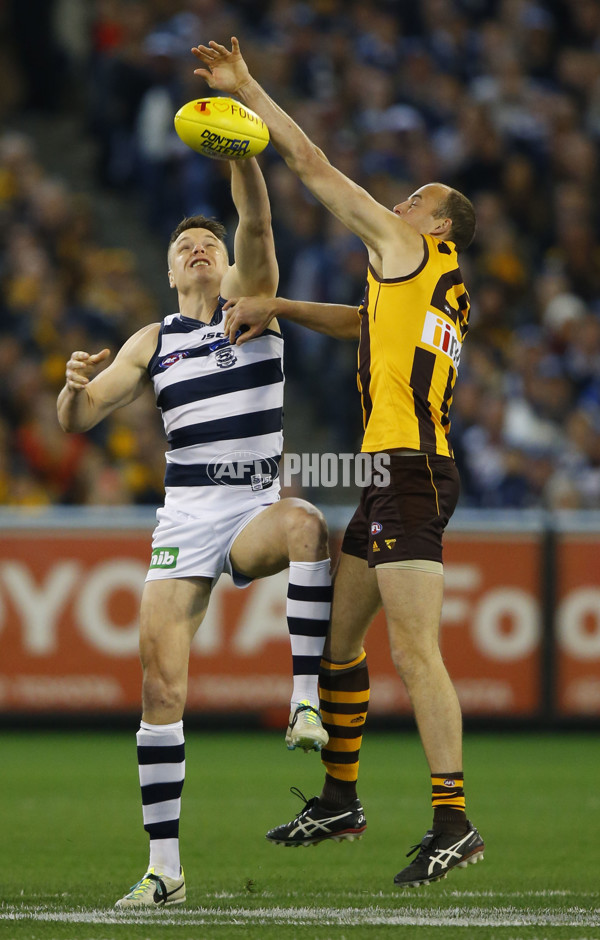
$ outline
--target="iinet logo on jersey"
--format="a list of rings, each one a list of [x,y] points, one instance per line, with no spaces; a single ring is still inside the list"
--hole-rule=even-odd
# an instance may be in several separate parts
[[[457,372],[459,364],[462,345],[457,336],[452,324],[438,314],[427,310],[421,341],[425,344],[441,352],[451,359]]]

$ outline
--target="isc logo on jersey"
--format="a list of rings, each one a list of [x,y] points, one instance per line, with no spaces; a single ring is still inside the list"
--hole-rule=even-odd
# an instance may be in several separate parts
[[[457,373],[458,370],[462,345],[452,324],[446,320],[439,314],[427,310],[421,341],[445,355],[452,361]]]

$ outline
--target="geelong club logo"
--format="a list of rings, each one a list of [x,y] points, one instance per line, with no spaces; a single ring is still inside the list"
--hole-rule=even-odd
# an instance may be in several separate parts
[[[226,336],[214,342],[209,345],[211,351],[215,353],[216,363],[219,368],[229,368],[237,362],[237,358]]]
[[[230,368],[237,362],[237,358],[230,346],[215,351],[215,355],[218,368]]]

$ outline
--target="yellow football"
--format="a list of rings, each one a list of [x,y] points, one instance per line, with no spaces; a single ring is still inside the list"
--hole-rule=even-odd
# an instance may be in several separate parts
[[[269,131],[263,120],[251,110],[233,99],[226,97],[196,99],[183,105],[177,112],[174,119],[175,129],[181,140],[192,149],[212,159],[227,160],[236,160],[249,158],[258,154],[265,148],[269,141]]]

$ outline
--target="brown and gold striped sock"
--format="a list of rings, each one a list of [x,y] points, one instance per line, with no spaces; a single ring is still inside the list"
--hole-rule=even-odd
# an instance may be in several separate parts
[[[321,752],[321,759],[326,769],[325,781],[319,802],[328,808],[341,808],[357,798],[356,785],[358,775],[359,755],[362,739],[362,730],[366,719],[370,692],[366,655],[364,650],[357,658],[349,662],[340,664],[322,660],[319,677],[320,693],[320,708],[324,726],[329,734],[329,742]]]
[[[454,773],[442,774],[437,773],[431,775],[432,794],[432,804],[434,812],[433,827],[434,831],[442,831],[460,835],[467,831],[467,820],[465,807],[464,780],[463,772],[452,772]]]

